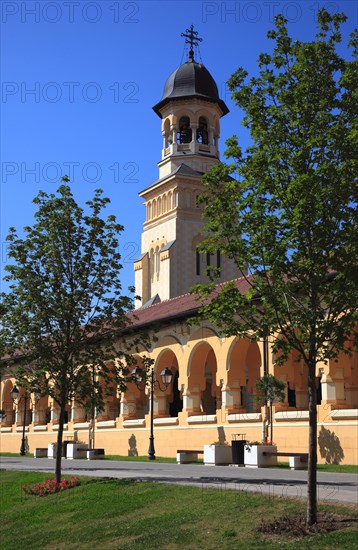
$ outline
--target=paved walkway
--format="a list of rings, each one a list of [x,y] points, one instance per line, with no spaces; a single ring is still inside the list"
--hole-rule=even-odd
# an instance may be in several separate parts
[[[129,478],[145,481],[152,481],[196,485],[194,486],[217,488],[222,490],[229,489],[257,492],[274,496],[306,497],[307,471],[291,471],[287,469],[264,468],[256,469],[240,467],[220,466],[207,466],[196,464],[182,465],[153,462],[129,462],[99,460],[95,461],[62,459],[63,473],[73,475],[87,475],[101,477],[109,477],[122,479]],[[335,501],[343,503],[358,504],[358,476],[354,474],[345,474],[317,472],[318,500]],[[0,468],[6,470],[54,472],[55,464],[54,460],[45,458],[41,459],[14,457],[0,457]]]

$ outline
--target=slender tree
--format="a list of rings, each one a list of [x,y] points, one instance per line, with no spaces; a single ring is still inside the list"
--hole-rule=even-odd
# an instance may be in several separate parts
[[[73,399],[92,409],[102,406],[106,388],[115,386],[124,391],[132,359],[120,332],[129,325],[127,312],[132,309],[132,299],[122,294],[119,274],[121,267],[118,245],[118,236],[123,229],[112,214],[105,219],[101,215],[110,199],[102,197],[102,190],[96,190],[93,199],[87,202],[86,213],[76,202],[68,185],[60,185],[56,195],[40,192],[33,202],[38,206],[33,227],[24,227],[25,237],[20,239],[13,227],[7,237],[9,257],[14,261],[6,267],[8,274],[5,279],[9,284],[9,292],[2,295],[3,303],[1,325],[2,336],[18,382],[38,396],[48,395],[53,398],[59,409],[56,468],[56,480],[61,480],[61,454],[66,405]],[[64,182],[68,184],[68,177],[63,177]]]
[[[269,334],[278,362],[284,363],[291,349],[296,350],[308,371],[309,421],[309,458],[307,524],[312,526],[317,520],[316,468],[317,458],[316,372],[318,362],[326,363],[341,351],[352,352],[352,335],[357,318],[357,274],[356,265],[358,240],[356,219],[358,147],[358,80],[357,61],[344,59],[338,54],[338,46],[341,41],[340,25],[347,20],[344,14],[331,15],[324,9],[318,15],[319,30],[314,41],[308,42],[293,41],[287,32],[287,22],[281,15],[275,18],[275,29],[267,34],[274,42],[273,52],[260,54],[258,75],[249,79],[245,69],[239,68],[229,81],[234,101],[245,113],[243,124],[251,133],[252,145],[243,153],[235,136],[228,140],[226,157],[234,160],[229,164],[219,163],[204,177],[207,233],[202,249],[212,251],[219,248],[236,262],[239,274],[246,278],[249,289],[246,295],[239,294],[234,282],[224,285],[214,299],[203,308],[203,314],[216,322],[226,334],[263,339]],[[358,41],[356,29],[349,42],[356,57]],[[196,289],[201,297],[210,296],[212,286]],[[230,176],[239,173],[239,182]]]
[[[270,442],[273,443],[273,427],[272,408],[274,402],[283,402],[285,398],[285,384],[281,381],[271,374],[266,374],[256,381],[256,400],[265,406],[265,413],[263,423],[263,442],[267,442],[268,431],[267,428],[267,420],[270,428]],[[267,405],[269,409],[267,412]]]

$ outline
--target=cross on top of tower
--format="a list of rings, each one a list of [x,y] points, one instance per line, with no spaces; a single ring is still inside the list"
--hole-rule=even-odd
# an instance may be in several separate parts
[[[181,33],[181,36],[186,38],[185,43],[190,45],[189,55],[189,59],[194,62],[194,53],[193,46],[198,46],[198,42],[202,42],[203,39],[198,37],[198,32],[194,31],[194,27],[192,24],[189,29],[186,29],[185,33]]]

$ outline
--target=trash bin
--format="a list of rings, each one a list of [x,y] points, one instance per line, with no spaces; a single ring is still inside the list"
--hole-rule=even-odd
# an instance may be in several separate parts
[[[236,465],[244,465],[244,452],[245,446],[247,442],[245,438],[246,434],[233,434],[232,447],[232,463]]]

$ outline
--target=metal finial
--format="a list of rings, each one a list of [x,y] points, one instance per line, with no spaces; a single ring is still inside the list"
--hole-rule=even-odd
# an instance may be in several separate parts
[[[186,29],[185,33],[181,33],[181,36],[186,38],[185,43],[190,45],[189,58],[192,61],[194,61],[194,53],[193,46],[198,46],[198,42],[202,42],[203,39],[198,37],[198,32],[194,31],[194,27],[192,24],[189,29]]]

